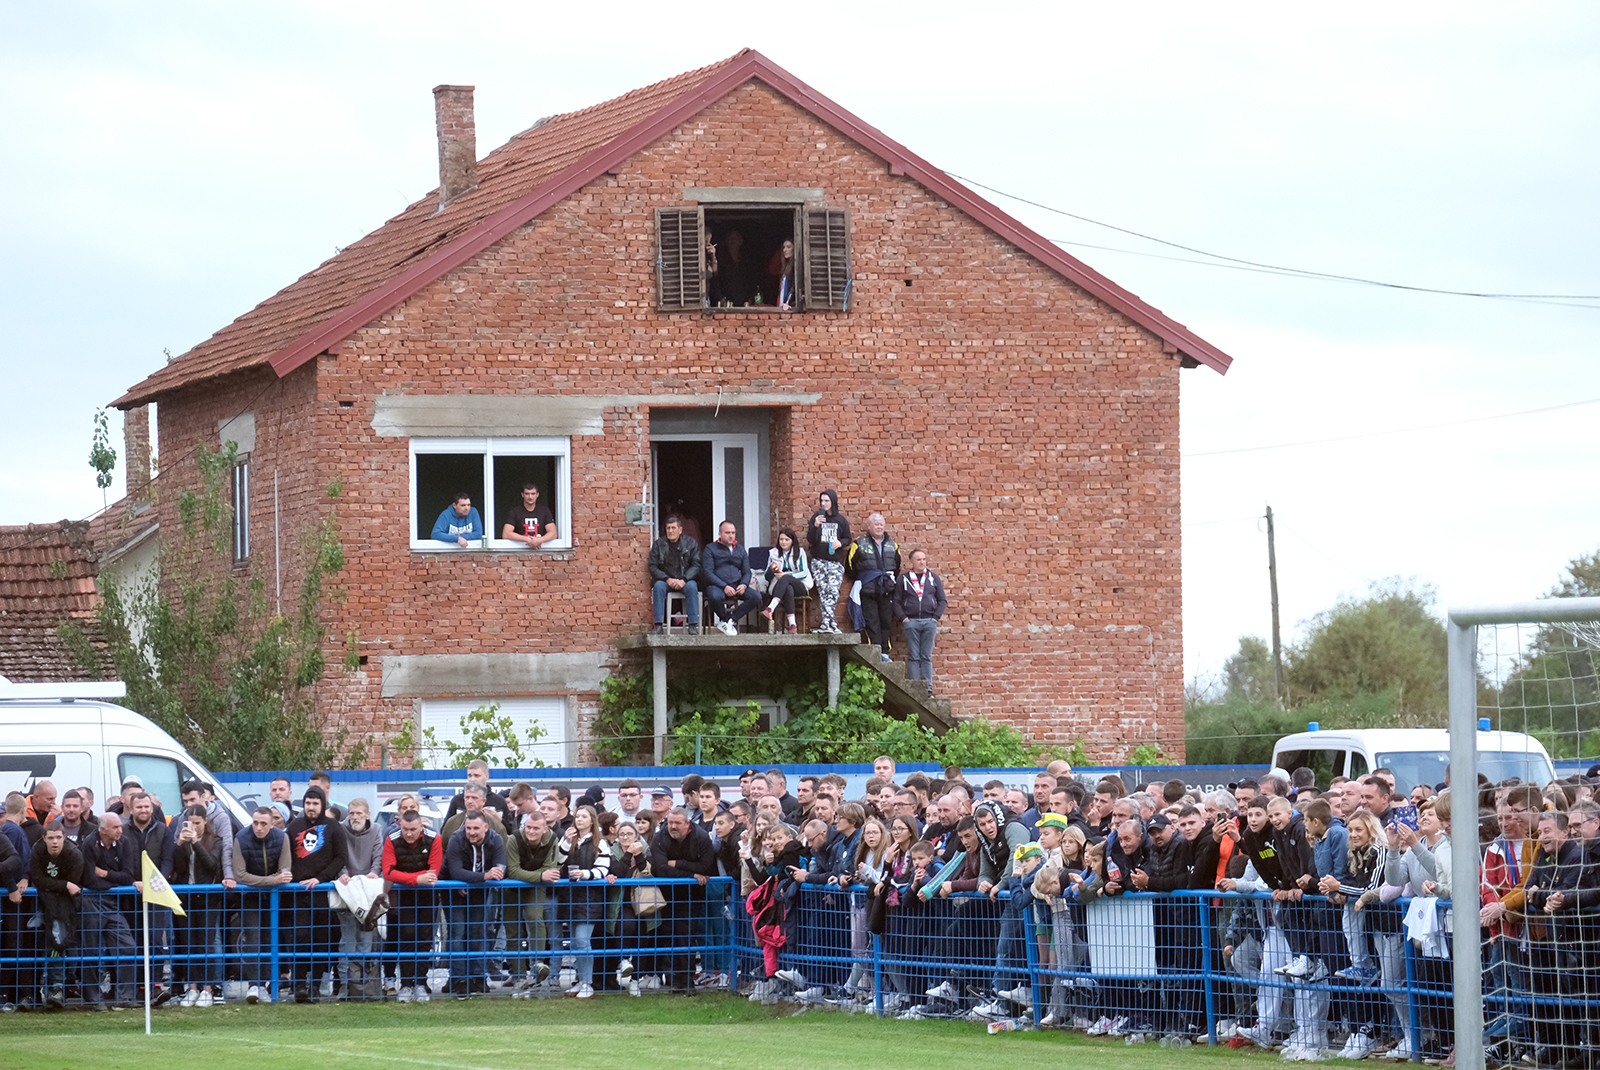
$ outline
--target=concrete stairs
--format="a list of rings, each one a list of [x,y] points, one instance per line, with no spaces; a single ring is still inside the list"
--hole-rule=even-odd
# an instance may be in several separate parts
[[[877,672],[885,682],[884,706],[887,712],[901,720],[914,720],[920,725],[940,734],[954,727],[956,723],[949,698],[929,697],[922,682],[909,680],[904,663],[896,661],[884,662],[880,660],[877,648],[871,645],[852,645],[841,648],[844,656]]]

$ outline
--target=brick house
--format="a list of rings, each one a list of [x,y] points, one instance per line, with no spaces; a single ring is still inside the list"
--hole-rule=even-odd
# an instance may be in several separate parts
[[[1140,742],[1183,735],[1178,381],[1183,368],[1227,369],[1230,357],[1040,237],[755,52],[748,52],[574,113],[549,117],[477,160],[469,86],[436,88],[441,187],[126,392],[117,408],[157,404],[165,483],[195,480],[183,443],[238,441],[236,566],[292,591],[301,536],[329,507],[323,488],[340,478],[347,598],[327,609],[330,661],[350,629],[359,633],[362,669],[325,678],[319,704],[328,721],[374,742],[391,739],[413,715],[446,730],[460,711],[492,697],[551,734],[554,761],[582,760],[605,676],[642,665],[650,611],[642,564],[662,512],[635,524],[635,502],[678,502],[709,536],[730,516],[749,545],[770,545],[778,527],[804,524],[821,488],[835,487],[856,526],[880,510],[904,549],[926,546],[953,599],[935,654],[935,680],[955,716],[986,715],[1111,760]],[[429,539],[431,526],[457,488],[467,489],[495,533],[524,479],[538,483],[561,536],[544,548],[451,549]],[[728,258],[732,231],[745,237],[746,286],[707,287],[700,244],[710,232]],[[780,311],[763,264],[785,238],[798,246],[794,307]],[[672,637],[727,656],[758,637]],[[768,657],[822,637],[760,638]],[[160,495],[164,523],[175,495]]]

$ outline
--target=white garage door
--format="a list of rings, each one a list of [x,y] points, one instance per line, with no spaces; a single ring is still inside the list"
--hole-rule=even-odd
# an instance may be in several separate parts
[[[471,734],[462,727],[462,719],[478,707],[499,703],[498,717],[510,717],[522,743],[523,761],[529,768],[540,762],[548,766],[565,766],[568,760],[567,748],[568,740],[565,699],[561,697],[523,697],[519,698],[445,699],[426,699],[421,703],[421,723],[425,732],[430,727],[441,744],[448,740],[463,744]],[[488,759],[492,766],[502,767],[510,765],[509,754],[503,749],[497,749]],[[544,731],[535,744],[528,744],[534,725]],[[447,761],[446,752],[440,751],[429,764],[442,765]]]

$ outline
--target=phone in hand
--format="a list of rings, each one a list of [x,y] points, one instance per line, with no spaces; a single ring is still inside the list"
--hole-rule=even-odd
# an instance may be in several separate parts
[[[1405,804],[1394,807],[1392,824],[1398,827],[1403,827],[1415,831],[1419,829],[1419,817],[1418,808],[1412,804]]]

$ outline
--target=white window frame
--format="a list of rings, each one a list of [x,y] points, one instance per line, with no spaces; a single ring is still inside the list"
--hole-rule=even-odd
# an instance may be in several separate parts
[[[719,434],[674,433],[651,435],[651,442],[676,441],[710,442],[712,447],[712,462],[713,526],[731,518],[726,515],[726,457],[724,451],[728,447],[743,448],[743,477],[746,489],[744,515],[737,519],[740,541],[748,547],[761,545],[762,513],[760,494],[759,436],[753,433]],[[660,492],[652,453],[652,494],[655,501],[660,502]],[[704,533],[708,542],[716,540],[719,534],[715,531]]]
[[[478,509],[490,538],[490,549],[535,553],[543,551],[571,550],[572,546],[571,491],[571,439],[566,436],[501,438],[483,437],[451,438],[411,438],[409,454],[410,473],[409,480],[411,549],[415,551],[451,553],[464,553],[482,549],[477,543],[464,549],[429,538],[417,538],[415,534],[419,529],[417,462],[419,454],[468,454],[481,452],[484,458],[483,483],[485,501],[473,503]],[[496,455],[553,457],[556,461],[554,494],[556,498],[554,513],[559,537],[534,550],[523,543],[498,538],[502,518],[485,514],[485,510],[491,507],[494,482],[493,460]],[[438,514],[426,517],[429,530]]]

